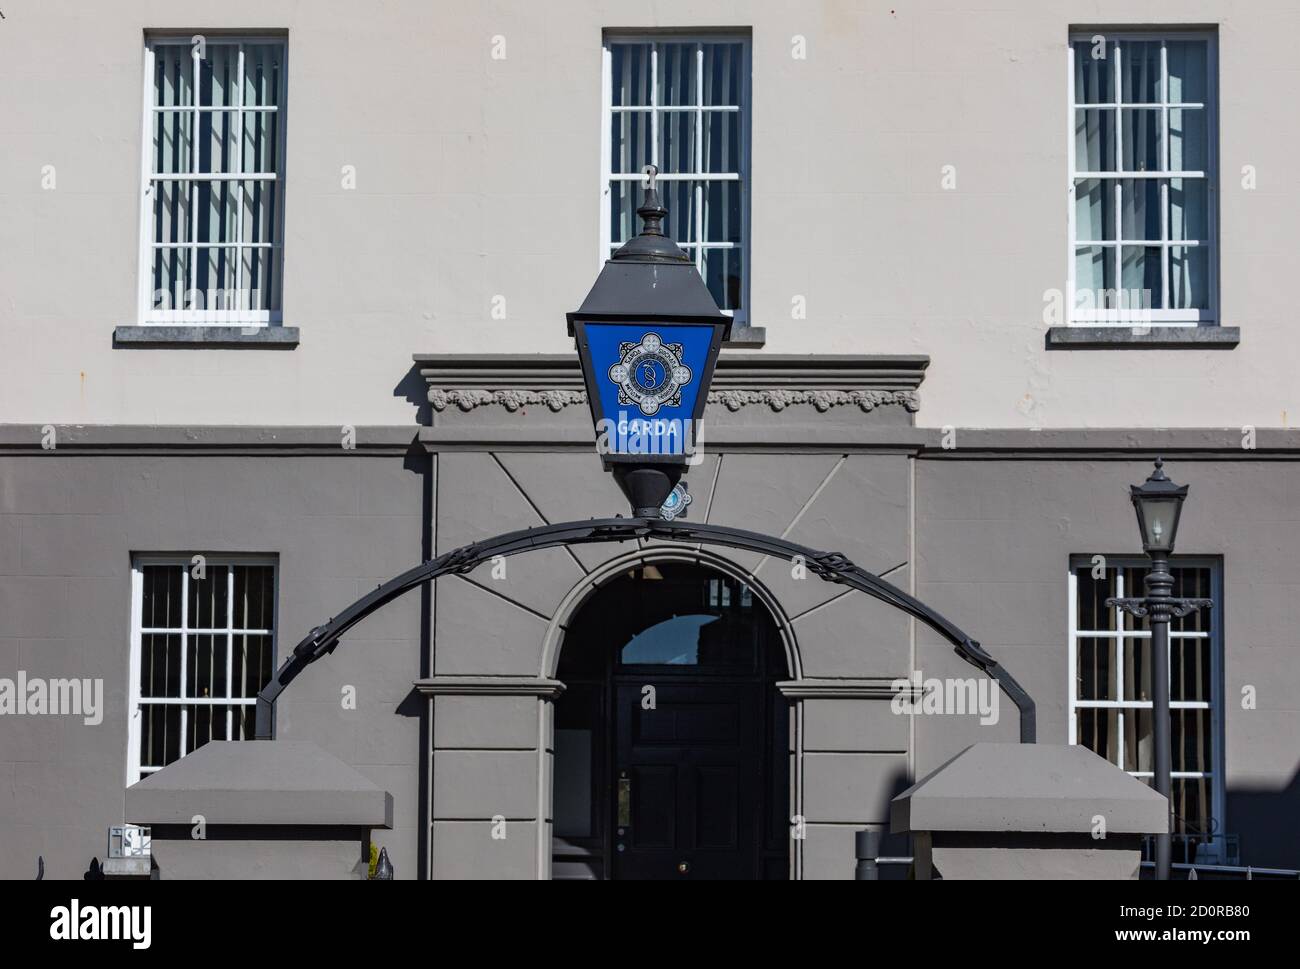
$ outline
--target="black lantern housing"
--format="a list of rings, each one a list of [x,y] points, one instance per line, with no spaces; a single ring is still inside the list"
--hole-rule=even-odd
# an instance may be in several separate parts
[[[1177,486],[1163,473],[1163,459],[1158,457],[1155,462],[1155,469],[1143,484],[1131,486],[1131,498],[1134,506],[1142,536],[1144,552],[1167,555],[1173,552],[1183,502],[1188,492],[1188,486]]]
[[[698,452],[699,430],[721,344],[730,336],[731,319],[719,310],[691,259],[662,230],[667,211],[655,191],[654,169],[649,169],[649,185],[637,213],[643,221],[642,231],[610,256],[580,308],[567,315],[569,334],[575,338],[603,467],[614,473],[637,517],[657,517],[663,503]]]

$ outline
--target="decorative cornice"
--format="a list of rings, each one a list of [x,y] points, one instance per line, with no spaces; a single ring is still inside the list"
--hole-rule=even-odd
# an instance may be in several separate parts
[[[928,357],[841,355],[809,356],[737,353],[721,355],[707,401],[735,412],[752,405],[766,406],[776,413],[796,405],[810,405],[820,414],[841,406],[858,407],[863,413],[894,404],[914,413],[920,408],[917,391],[929,362]],[[537,355],[418,355],[414,358],[429,386],[428,399],[437,413],[453,408],[464,412],[495,405],[513,413],[529,406],[544,406],[556,414],[570,406],[585,405],[587,397],[575,354]]]
[[[919,396],[915,391],[907,390],[890,391],[868,390],[795,390],[779,389],[745,390],[736,389],[709,392],[708,403],[720,403],[733,413],[750,404],[766,404],[776,413],[794,404],[810,404],[821,414],[836,406],[855,405],[865,412],[869,412],[882,405],[903,405],[910,413],[919,410]]]
[[[544,405],[554,412],[559,412],[567,406],[586,403],[586,392],[571,390],[527,390],[513,389],[491,390],[478,388],[446,390],[432,387],[428,393],[428,398],[435,411],[442,412],[452,405],[467,413],[478,407],[497,404],[511,412],[515,412],[528,405]]]
[[[412,682],[416,690],[426,696],[448,695],[467,696],[533,696],[549,699],[557,698],[565,691],[565,684],[558,680],[536,677],[454,676],[437,676]]]
[[[915,391],[897,391],[793,390],[781,389],[709,391],[707,403],[724,405],[729,411],[735,412],[750,404],[766,404],[774,413],[796,404],[809,404],[823,414],[834,406],[855,405],[866,413],[885,405],[901,405],[914,414],[919,408],[919,397]],[[586,391],[558,390],[533,391],[512,389],[493,391],[479,388],[446,390],[432,387],[427,396],[435,411],[442,412],[452,405],[467,413],[478,407],[497,404],[513,413],[528,405],[545,405],[555,413],[568,406],[586,404]]]

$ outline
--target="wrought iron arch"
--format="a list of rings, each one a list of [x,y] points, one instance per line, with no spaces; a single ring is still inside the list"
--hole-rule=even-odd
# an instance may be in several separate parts
[[[270,739],[275,701],[302,669],[336,649],[342,636],[364,618],[409,591],[446,574],[464,574],[495,558],[559,546],[652,539],[724,546],[805,563],[807,568],[825,581],[845,585],[902,610],[933,629],[954,646],[956,654],[994,679],[1019,710],[1021,743],[1034,743],[1036,734],[1036,711],[1034,701],[1013,676],[964,631],[916,598],[858,566],[841,553],[819,551],[773,536],[724,526],[644,518],[619,517],[548,525],[507,533],[453,549],[395,577],[352,604],[328,622],[309,631],[257,696],[256,739]]]

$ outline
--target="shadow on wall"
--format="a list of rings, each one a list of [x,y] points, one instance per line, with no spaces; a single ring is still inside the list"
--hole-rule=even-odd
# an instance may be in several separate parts
[[[881,786],[878,800],[868,815],[885,819],[879,857],[898,858],[912,856],[911,835],[890,833],[889,822],[892,799],[914,783],[908,776],[906,770],[900,767],[889,775],[886,783]],[[879,880],[906,880],[911,870],[910,864],[886,864],[879,866]],[[850,877],[853,877],[857,858],[850,858]]]
[[[1248,785],[1230,785],[1227,790],[1226,814],[1229,821],[1227,834],[1236,833],[1240,838],[1241,863],[1261,867],[1300,869],[1300,838],[1296,833],[1296,822],[1300,815],[1300,766],[1284,788],[1259,787]]]
[[[393,389],[393,396],[407,399],[416,409],[416,423],[421,426],[431,425],[432,407],[428,399],[429,385],[421,374],[419,364],[413,364],[410,369]]]

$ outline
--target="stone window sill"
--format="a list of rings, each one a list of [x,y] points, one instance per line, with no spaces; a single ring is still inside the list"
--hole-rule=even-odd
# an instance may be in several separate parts
[[[113,347],[123,349],[178,348],[294,349],[299,343],[299,327],[270,326],[124,325],[115,327],[113,335]]]
[[[766,327],[733,327],[730,338],[722,346],[730,348],[762,348],[765,344]]]
[[[1047,349],[1076,350],[1103,349],[1234,349],[1240,341],[1239,327],[1209,326],[1170,327],[1166,326],[1139,327],[1109,326],[1091,327],[1083,326],[1054,326],[1047,330],[1045,341]]]

